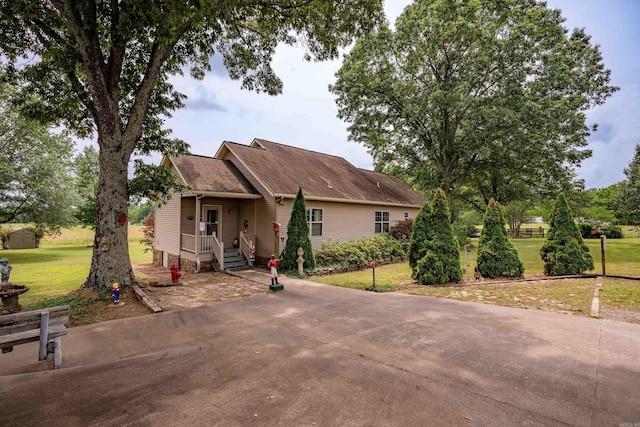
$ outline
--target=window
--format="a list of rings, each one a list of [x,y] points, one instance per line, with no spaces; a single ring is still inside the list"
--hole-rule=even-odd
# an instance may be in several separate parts
[[[389,212],[379,211],[375,211],[375,234],[384,233],[382,232],[389,233]]]
[[[311,236],[322,236],[322,232],[323,224],[322,225],[323,217],[323,209],[312,208],[314,209],[307,209],[307,220],[310,230]]]

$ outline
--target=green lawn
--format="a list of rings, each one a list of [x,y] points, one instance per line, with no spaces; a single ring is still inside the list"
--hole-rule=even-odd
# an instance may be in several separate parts
[[[92,247],[82,246],[53,246],[34,249],[12,250],[0,250],[0,257],[7,258],[13,269],[10,277],[11,283],[28,286],[30,290],[20,296],[20,304],[28,304],[40,300],[64,295],[79,288],[83,283],[88,275],[92,253]],[[129,250],[131,262],[135,263],[152,260],[152,252],[144,252],[145,246],[136,241],[130,242]]]
[[[607,274],[612,275],[640,276],[640,238],[627,238],[623,239],[607,239],[606,263]],[[525,275],[541,275],[543,271],[543,265],[539,251],[544,242],[544,238],[533,238],[529,239],[512,239],[525,265]],[[372,284],[372,273],[371,268],[359,271],[335,275],[315,277],[311,279],[317,282],[353,288],[362,289]],[[410,269],[407,262],[377,267],[376,272],[376,284],[403,284],[412,282]],[[478,239],[472,239],[472,246],[470,252],[470,262],[468,267],[465,252],[461,251],[461,266],[466,270],[464,280],[469,280],[473,278],[473,271],[477,254],[477,247]],[[590,273],[602,274],[601,265],[600,239],[587,239],[586,242],[594,259],[595,270]]]

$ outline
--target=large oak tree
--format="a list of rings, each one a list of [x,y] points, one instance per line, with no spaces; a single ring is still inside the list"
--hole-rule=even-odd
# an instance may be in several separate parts
[[[483,209],[491,198],[503,203],[515,200],[523,193],[555,194],[573,181],[573,167],[589,155],[586,138],[595,127],[586,126],[585,111],[604,101],[616,88],[610,85],[610,72],[603,64],[599,48],[581,28],[570,32],[562,26],[564,20],[558,10],[548,9],[545,3],[534,0],[416,0],[398,17],[394,30],[384,26],[359,40],[344,62],[331,89],[336,96],[340,117],[350,123],[349,138],[366,146],[374,159],[377,169],[393,173],[424,190],[442,187],[450,201],[468,186],[467,196],[479,198],[478,209]]]
[[[306,59],[322,60],[337,57],[339,47],[347,45],[354,37],[369,32],[382,18],[381,0],[361,0],[166,0],[162,1],[134,0],[0,0],[0,18],[3,28],[0,38],[0,51],[8,61],[14,78],[22,84],[23,94],[36,94],[41,102],[31,105],[29,112],[36,117],[55,120],[82,137],[96,133],[99,150],[100,173],[96,206],[96,232],[91,269],[86,285],[106,289],[114,279],[126,284],[134,279],[128,254],[127,227],[118,221],[127,210],[127,201],[130,190],[152,196],[157,191],[165,192],[172,182],[166,170],[136,162],[136,177],[129,186],[127,170],[132,154],[147,154],[153,151],[165,154],[186,152],[187,144],[170,137],[170,132],[162,128],[163,120],[173,110],[182,106],[183,96],[173,89],[169,77],[190,70],[193,77],[202,78],[210,68],[210,58],[217,54],[221,55],[231,79],[241,79],[243,88],[275,95],[282,91],[282,83],[270,66],[275,49],[279,43],[306,45]]]

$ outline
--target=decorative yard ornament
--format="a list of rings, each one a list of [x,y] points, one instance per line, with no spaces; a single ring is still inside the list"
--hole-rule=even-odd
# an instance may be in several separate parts
[[[270,270],[271,274],[271,281],[270,290],[275,292],[280,291],[284,289],[283,285],[278,282],[277,264],[283,260],[280,258],[276,258],[274,254],[272,254],[270,260],[268,261],[267,266]]]
[[[0,259],[0,267],[1,283],[4,284],[10,284],[10,283],[9,279],[12,268],[8,263],[8,259],[7,258],[4,258]]]
[[[304,251],[302,247],[299,247],[297,251],[297,255],[298,255],[297,259],[296,259],[298,267],[298,273],[301,277],[304,273],[303,268],[304,261],[305,261],[303,257],[302,256],[304,255]]]

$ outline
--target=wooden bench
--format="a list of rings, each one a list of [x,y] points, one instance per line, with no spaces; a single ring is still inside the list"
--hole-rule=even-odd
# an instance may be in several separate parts
[[[53,360],[55,369],[59,368],[62,362],[60,337],[67,334],[67,327],[69,323],[69,305],[11,314],[0,316],[0,347],[3,353],[11,352],[14,346],[39,340],[39,360]]]

